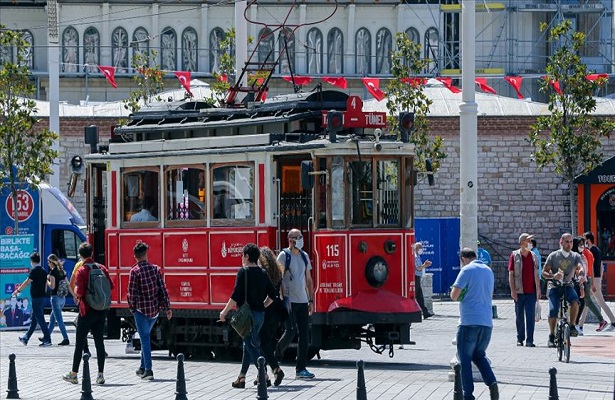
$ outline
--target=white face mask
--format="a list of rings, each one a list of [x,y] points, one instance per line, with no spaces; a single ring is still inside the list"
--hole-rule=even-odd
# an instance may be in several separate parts
[[[302,249],[304,245],[304,241],[302,237],[301,239],[297,239],[295,245],[296,248],[301,250]]]
[[[423,253],[423,249],[418,249],[417,252],[418,255],[422,255]]]
[[[529,243],[525,246],[528,251],[530,251],[534,248],[533,247],[532,243]]]
[[[570,254],[570,252],[566,251],[565,251],[562,249],[561,251],[564,257],[568,257]]]

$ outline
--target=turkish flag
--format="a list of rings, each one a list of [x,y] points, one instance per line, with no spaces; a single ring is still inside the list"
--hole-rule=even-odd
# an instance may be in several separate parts
[[[362,78],[362,80],[369,93],[378,101],[383,101],[386,97],[385,93],[379,88],[379,84],[380,80],[379,78]]]
[[[497,94],[496,92],[491,86],[487,85],[486,78],[475,78],[476,85],[477,83],[479,87],[483,92]]]
[[[228,82],[228,76],[225,74],[221,74],[217,76],[217,81],[222,82]]]
[[[189,71],[175,71],[174,73],[186,91],[192,96],[191,89],[190,91],[191,72]]]
[[[321,79],[325,82],[326,82],[332,85],[345,89],[347,88],[347,82],[346,78],[342,77],[322,77]]]
[[[521,92],[520,90],[523,78],[519,76],[505,76],[504,79],[513,87],[516,92],[519,99],[523,99],[524,97]]]
[[[459,88],[452,85],[452,78],[438,77],[436,77],[437,80],[443,83],[445,87],[449,89],[451,92],[456,93],[461,93],[461,91]]]
[[[416,88],[416,87],[427,84],[428,79],[426,78],[422,78],[408,77],[406,78],[401,78],[400,81],[404,83],[408,84]]]
[[[288,82],[293,83],[297,85],[302,85],[309,84],[313,79],[312,77],[304,76],[298,76],[294,75],[296,76],[282,76],[282,79]]]
[[[112,87],[117,89],[117,85],[114,78],[115,71],[115,67],[111,66],[98,66],[98,67],[101,72],[105,77],[108,82]]]
[[[546,75],[542,77],[543,79],[548,80],[548,81],[549,84],[549,86],[550,84],[557,94],[562,95],[563,95],[559,82],[554,80],[549,80],[548,79],[548,75],[547,77]]]
[[[608,74],[602,73],[600,74],[590,74],[586,76],[586,79],[592,81],[592,82],[598,79],[607,79],[607,81],[609,77]]]

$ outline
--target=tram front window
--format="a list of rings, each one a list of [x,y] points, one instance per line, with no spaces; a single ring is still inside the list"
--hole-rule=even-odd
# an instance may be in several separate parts
[[[212,213],[213,219],[254,219],[253,201],[254,188],[254,171],[252,165],[236,165],[230,166],[226,165],[212,168],[213,181],[212,196]]]
[[[352,198],[351,207],[351,225],[372,225],[373,217],[373,190],[372,167],[372,160],[367,161],[354,161],[350,162],[351,194]]]
[[[159,186],[158,171],[155,166],[150,169],[125,169],[122,174],[123,202],[123,214],[125,222],[153,222],[159,220],[159,207],[158,200]]]
[[[395,225],[399,224],[400,209],[399,182],[399,162],[396,160],[382,160],[377,162],[377,186],[376,184],[378,209],[377,222],[380,225]]]

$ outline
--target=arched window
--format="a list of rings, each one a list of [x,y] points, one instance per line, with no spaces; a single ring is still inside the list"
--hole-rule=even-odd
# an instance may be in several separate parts
[[[225,38],[225,33],[221,28],[217,27],[211,31],[210,36],[210,69],[211,73],[220,71],[220,63],[221,57],[224,53],[225,49],[221,48],[221,43]]]
[[[135,58],[147,57],[149,52],[149,35],[147,30],[142,27],[138,27],[133,33],[132,43],[129,44],[132,49],[132,57],[131,64],[136,68]]]
[[[413,27],[409,27],[405,32],[409,40],[410,40],[417,44],[420,44],[420,35],[419,31],[415,28]]]
[[[357,31],[355,39],[355,71],[357,74],[365,76],[371,73],[371,34],[367,28],[362,28]]]
[[[438,31],[434,26],[426,30],[424,41],[424,55],[428,62],[427,69],[426,73],[433,73],[438,71],[439,40],[439,36]]]
[[[29,69],[33,69],[33,55],[34,43],[33,34],[28,30],[24,30],[22,33],[22,39],[28,44],[22,51],[20,55],[21,63]]]
[[[97,29],[93,27],[88,27],[84,32],[83,44],[84,46],[84,71],[91,73],[95,73],[99,72],[98,67],[100,55],[100,35]]]
[[[269,62],[274,62],[274,53],[273,55],[274,47],[274,37],[272,31],[268,28],[263,28],[260,32],[258,38],[259,38],[258,45],[258,61],[262,63],[266,61]]]
[[[376,39],[376,74],[389,74],[391,70],[391,60],[392,40],[392,36],[390,31],[386,28],[382,28],[377,32]]]
[[[286,74],[290,73],[291,69],[295,74],[295,38],[293,33],[290,28],[286,28],[280,32],[279,37],[279,52],[281,56],[279,64],[280,73]]]
[[[128,49],[129,43],[127,31],[121,27],[117,27],[112,33],[112,64],[116,69],[116,73],[127,73],[128,64]]]
[[[194,28],[189,27],[184,30],[182,34],[182,71],[198,71],[198,38],[197,33]]]
[[[75,27],[69,26],[62,32],[62,65],[61,72],[71,73],[78,72],[79,60],[79,35]]]
[[[328,73],[339,74],[343,73],[343,48],[344,50],[343,41],[343,34],[341,30],[337,28],[334,28],[329,31],[328,36],[328,41],[327,45],[328,53]]]
[[[323,37],[321,31],[317,28],[313,28],[308,31],[307,36],[307,65],[306,72],[309,74],[323,74]]]
[[[175,30],[170,27],[166,27],[162,32],[160,39],[160,47],[161,65],[161,69],[165,70],[172,71],[176,70],[177,66],[177,39]]]
[[[0,67],[4,62],[13,63],[13,46],[4,46],[0,45]]]

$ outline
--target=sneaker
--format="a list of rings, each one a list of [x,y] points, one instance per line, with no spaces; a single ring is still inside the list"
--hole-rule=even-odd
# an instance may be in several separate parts
[[[578,336],[584,336],[583,329],[583,327],[582,327],[578,325],[577,324],[576,329],[578,333]]]
[[[556,346],[554,342],[555,338],[555,336],[553,335],[549,335],[548,343],[548,347],[551,348],[555,348]]]
[[[84,350],[83,355],[87,355],[86,354],[91,358],[91,353],[89,351],[85,351]]]
[[[44,337],[40,337],[37,339],[41,342],[44,342],[44,340],[45,342]]]
[[[99,373],[96,380],[96,384],[101,385],[105,384],[105,379],[103,374],[101,373]]]
[[[154,379],[153,372],[152,370],[145,370],[142,376],[141,375],[141,379],[145,380],[150,381]]]
[[[39,344],[39,347],[47,347],[52,346],[52,345],[51,341],[46,341]]]
[[[615,331],[615,323],[611,323],[605,331],[609,331],[610,332]]]
[[[489,386],[490,398],[490,400],[499,400],[499,391],[498,387],[497,382],[495,382]]]
[[[596,330],[597,332],[601,332],[602,331],[606,328],[608,324],[606,320],[602,320],[604,321],[600,322]]]
[[[532,348],[537,346],[532,342],[526,342],[525,347],[528,347]]]
[[[522,347],[524,345],[523,341],[517,341],[517,346]]]
[[[27,346],[28,342],[28,341],[29,340],[24,337],[21,336],[18,338],[21,343],[25,346]]]
[[[298,371],[296,373],[296,379],[312,379],[316,376],[314,374],[310,372],[306,369],[302,369],[304,370]]]
[[[65,339],[61,341],[58,345],[61,346],[66,346],[70,344],[69,339]]]
[[[399,350],[404,349],[404,345],[399,345],[398,349],[401,349]]]
[[[145,369],[144,368],[140,368],[136,370],[136,375],[140,377],[142,377],[145,372]]]
[[[573,325],[570,329],[570,335],[571,337],[575,337],[579,336],[579,334],[577,330]]]
[[[77,375],[74,375],[69,372],[70,373],[68,373],[62,377],[63,380],[70,383],[74,384],[78,384],[78,379]]]

